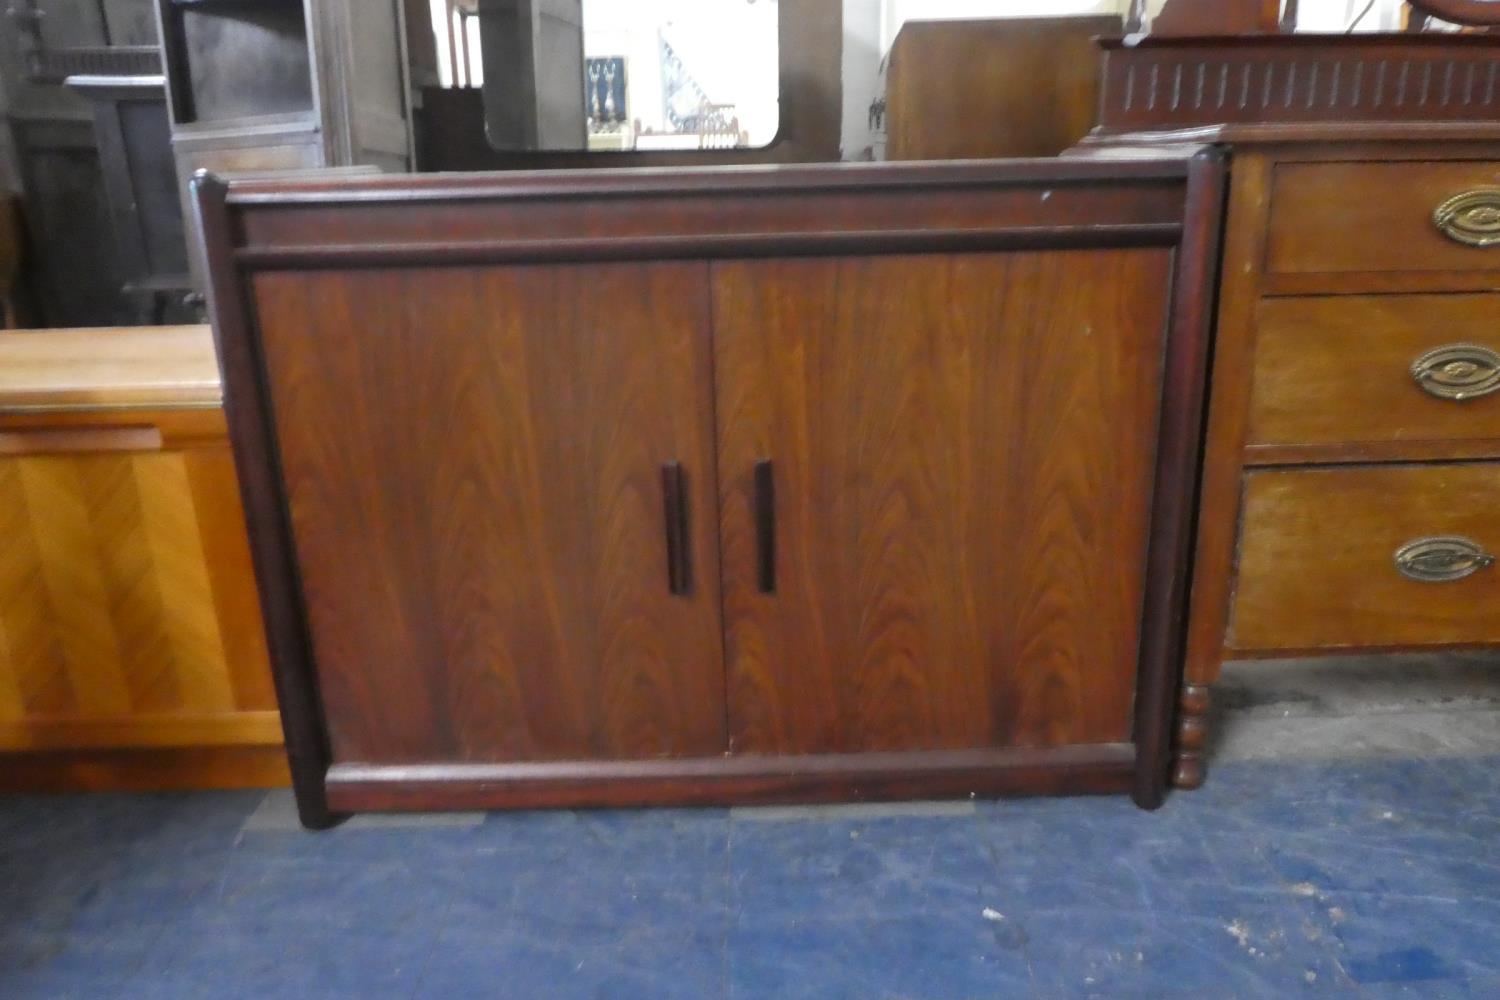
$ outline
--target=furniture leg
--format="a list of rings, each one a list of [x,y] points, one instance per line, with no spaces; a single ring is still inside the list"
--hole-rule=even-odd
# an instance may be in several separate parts
[[[1208,729],[1208,711],[1211,704],[1210,688],[1208,684],[1184,683],[1180,696],[1174,753],[1173,786],[1179,789],[1192,790],[1200,788],[1206,779],[1205,753]]]

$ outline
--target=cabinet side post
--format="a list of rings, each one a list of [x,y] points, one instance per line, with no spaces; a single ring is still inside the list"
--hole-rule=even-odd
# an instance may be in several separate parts
[[[1246,437],[1253,361],[1255,310],[1261,264],[1264,258],[1271,169],[1268,153],[1253,151],[1235,154],[1221,272],[1222,280],[1214,340],[1208,417],[1182,690],[1180,696],[1173,784],[1180,789],[1196,789],[1204,783],[1211,685],[1218,680],[1223,661],[1228,629],[1240,511],[1242,454]]]
[[[326,829],[340,820],[328,811],[326,781],[330,757],[312,665],[311,648],[300,598],[301,590],[292,553],[289,517],[282,492],[262,370],[250,322],[248,300],[234,258],[234,230],[227,202],[227,184],[202,170],[192,179],[193,203],[205,247],[208,271],[207,296],[223,386],[226,414],[245,514],[299,817],[308,829]]]
[[[1226,156],[1218,148],[1207,148],[1195,154],[1190,163],[1182,239],[1176,251],[1172,300],[1164,359],[1160,429],[1150,535],[1140,657],[1140,679],[1136,713],[1136,767],[1133,795],[1142,808],[1157,808],[1164,799],[1171,764],[1174,709],[1181,674],[1195,510],[1201,462],[1206,385],[1219,262],[1220,238],[1225,196]]]

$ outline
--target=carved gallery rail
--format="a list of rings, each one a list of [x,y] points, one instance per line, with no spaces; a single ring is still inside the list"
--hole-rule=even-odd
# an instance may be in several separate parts
[[[1215,153],[1119,164],[1068,161],[540,174],[232,184],[197,180],[229,412],[302,820],[317,828],[352,810],[642,804],[1129,790],[1143,807],[1159,805],[1168,777],[1223,169]]]

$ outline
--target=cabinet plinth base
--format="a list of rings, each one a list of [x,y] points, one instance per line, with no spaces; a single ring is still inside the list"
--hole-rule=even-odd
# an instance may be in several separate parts
[[[648,761],[401,765],[334,764],[327,774],[327,803],[332,812],[729,805],[1018,795],[1109,794],[1130,790],[1136,765],[1135,747],[1127,743],[1077,747],[903,752],[787,756],[746,756]]]

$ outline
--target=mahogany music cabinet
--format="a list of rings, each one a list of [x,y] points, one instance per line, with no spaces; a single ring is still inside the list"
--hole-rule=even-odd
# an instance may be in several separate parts
[[[1130,792],[1143,807],[1159,805],[1168,780],[1223,172],[1217,153],[1120,163],[1049,161],[412,177],[197,184],[227,401],[302,818],[314,828],[358,810],[710,803],[1016,793]]]

